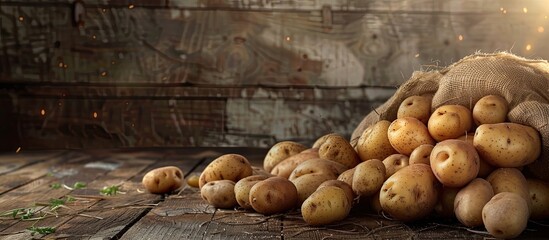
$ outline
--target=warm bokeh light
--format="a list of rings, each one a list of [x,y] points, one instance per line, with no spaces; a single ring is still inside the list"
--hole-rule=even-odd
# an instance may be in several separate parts
[[[22,16],[21,15],[18,19],[20,20],[18,21],[22,21],[20,22],[24,21],[24,17]]]
[[[507,12],[507,10],[503,10],[503,14],[506,14]]]
[[[286,36],[285,39],[287,41],[291,41],[291,37],[290,36]]]
[[[462,41],[464,39],[463,35],[459,35],[458,37],[459,41]]]
[[[525,13],[529,12],[528,11],[528,10],[525,6],[523,9],[524,14]]]
[[[133,9],[135,6],[132,4],[131,3],[128,7],[129,9]]]
[[[19,153],[21,151],[21,147],[18,147],[16,151],[16,153]]]
[[[526,50],[529,51],[532,49],[532,45],[531,44],[527,44],[526,46]]]
[[[103,71],[102,73],[101,71],[101,76],[105,77],[107,74],[107,72]]]
[[[45,109],[41,109],[40,113],[43,117],[46,113]]]
[[[421,55],[418,53],[416,55],[415,53],[415,58],[417,58]]]
[[[98,116],[97,112],[93,112],[93,118],[97,118]]]
[[[540,26],[539,26],[537,30],[539,33],[543,33],[544,31],[544,27]]]

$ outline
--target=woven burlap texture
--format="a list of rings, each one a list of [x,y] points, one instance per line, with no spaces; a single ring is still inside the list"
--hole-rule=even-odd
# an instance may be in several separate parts
[[[508,53],[496,53],[490,54],[478,53],[467,57],[441,70],[424,72],[415,72],[410,79],[402,84],[391,98],[366,116],[354,131],[351,137],[351,143],[354,147],[358,139],[364,130],[369,126],[380,120],[396,120],[397,110],[400,104],[405,98],[415,95],[433,95],[432,110],[440,106],[448,104],[459,104],[471,109],[478,100],[484,96],[491,94],[502,96],[509,102],[509,112],[507,116],[509,121],[531,126],[540,132],[543,147],[541,157],[526,168],[536,177],[549,180],[549,63],[544,60],[534,60],[522,58]]]

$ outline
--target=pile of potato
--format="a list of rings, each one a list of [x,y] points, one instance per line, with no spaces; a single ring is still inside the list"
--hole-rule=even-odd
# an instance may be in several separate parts
[[[468,227],[484,226],[491,235],[500,238],[510,238],[518,236],[524,230],[529,219],[549,219],[549,184],[538,179],[527,179],[520,170],[540,157],[541,145],[539,133],[532,127],[506,121],[508,103],[500,96],[488,95],[479,100],[472,108],[459,105],[443,105],[431,111],[431,96],[411,96],[403,101],[398,110],[397,118],[392,121],[382,120],[367,128],[354,147],[343,137],[337,134],[329,134],[321,137],[310,147],[291,141],[279,142],[269,150],[264,160],[263,169],[254,169],[245,157],[237,154],[229,154],[221,156],[208,165],[199,177],[199,185],[202,198],[215,207],[224,208],[242,207],[267,215],[286,212],[296,208],[300,209],[304,220],[311,225],[323,225],[333,223],[347,217],[353,207],[360,205],[377,213],[383,212],[395,219],[403,221],[414,221],[434,214],[446,218],[455,218]]]

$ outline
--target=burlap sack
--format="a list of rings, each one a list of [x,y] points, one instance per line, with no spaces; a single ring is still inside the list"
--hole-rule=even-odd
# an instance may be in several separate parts
[[[395,119],[399,105],[405,98],[414,95],[434,94],[432,105],[433,110],[442,105],[449,104],[458,104],[471,108],[482,97],[489,94],[501,95],[509,102],[509,110],[508,117],[509,121],[532,126],[540,132],[543,146],[541,157],[527,168],[534,177],[549,179],[549,63],[544,60],[530,60],[506,53],[495,53],[493,54],[477,54],[466,57],[450,66],[438,71],[422,72],[415,72],[409,80],[399,87],[395,94],[382,105],[367,115],[353,132],[350,143],[355,146],[358,139],[365,129],[379,120],[387,120],[391,121]]]

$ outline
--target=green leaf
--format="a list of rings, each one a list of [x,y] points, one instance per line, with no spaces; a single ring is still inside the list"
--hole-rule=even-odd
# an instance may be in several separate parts
[[[81,189],[86,187],[87,186],[86,183],[82,182],[75,182],[73,186],[74,189]]]
[[[38,233],[39,234],[48,234],[55,233],[55,227],[37,227],[33,226],[27,229],[31,231],[31,236],[33,236]]]
[[[101,189],[100,192],[101,195],[105,195],[110,196],[115,195],[120,192],[121,188],[121,187],[117,185],[114,185],[110,186],[106,186]]]
[[[54,183],[49,186],[53,189],[57,189],[61,188],[61,184],[59,183]]]

